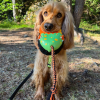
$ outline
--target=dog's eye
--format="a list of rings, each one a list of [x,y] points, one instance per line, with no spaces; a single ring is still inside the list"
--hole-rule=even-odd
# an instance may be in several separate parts
[[[48,14],[46,10],[44,13],[44,16],[47,16]]]
[[[62,16],[61,12],[60,14],[59,12],[57,15],[57,18],[61,18]]]

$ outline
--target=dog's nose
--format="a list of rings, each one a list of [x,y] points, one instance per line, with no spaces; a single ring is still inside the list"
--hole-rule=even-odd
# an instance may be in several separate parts
[[[53,24],[49,23],[45,23],[44,26],[44,28],[48,31],[49,31],[53,28]]]

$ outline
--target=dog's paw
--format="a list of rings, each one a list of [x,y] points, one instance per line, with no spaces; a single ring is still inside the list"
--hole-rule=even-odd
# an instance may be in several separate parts
[[[42,87],[38,87],[38,89],[35,95],[34,99],[37,100],[45,100],[45,96],[44,89]]]
[[[44,94],[40,93],[42,94],[37,93],[34,98],[34,100],[45,100]]]

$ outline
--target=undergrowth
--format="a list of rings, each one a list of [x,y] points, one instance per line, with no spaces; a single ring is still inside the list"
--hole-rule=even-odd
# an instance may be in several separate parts
[[[34,25],[30,24],[26,24],[24,21],[19,23],[13,22],[15,21],[7,20],[3,20],[5,21],[1,21],[0,24],[0,29],[3,30],[4,29],[9,30],[13,30],[25,28],[34,28]]]
[[[85,21],[82,19],[79,27],[84,29],[86,32],[85,33],[91,36],[100,36],[100,26],[98,26],[98,25],[94,23],[90,23],[90,21]]]
[[[13,22],[15,21],[7,20],[3,20],[5,21],[1,21],[0,24],[0,30],[6,30],[4,29],[9,30],[13,30],[25,28],[34,28],[34,24],[27,24],[25,23],[27,22],[23,21],[19,23]],[[80,24],[80,28],[82,28],[87,31],[85,33],[91,36],[100,36],[100,26],[96,25],[98,24],[90,23],[90,21],[85,21],[82,19]]]

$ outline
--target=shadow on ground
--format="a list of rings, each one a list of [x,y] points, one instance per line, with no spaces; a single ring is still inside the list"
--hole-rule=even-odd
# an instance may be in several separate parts
[[[34,61],[36,53],[36,48],[33,43],[32,35],[30,35],[30,33],[33,34],[33,30],[27,30],[27,31],[23,29],[24,30],[10,31],[4,31],[0,32],[0,37],[1,41],[0,42],[0,100],[7,100],[16,88],[25,77],[30,73],[31,69],[26,68],[27,65],[31,63],[34,63]],[[67,50],[68,59],[69,65],[69,75],[70,87],[66,86],[63,88],[62,93],[61,100],[99,100],[100,96],[100,52],[100,48],[99,44],[95,44],[93,39],[87,36],[86,41],[82,47],[79,43],[75,42],[75,46],[73,49]],[[30,79],[29,79],[20,90],[15,97],[14,100],[34,100],[35,89],[33,88],[29,85],[30,81]],[[50,83],[49,83],[45,86],[46,96],[46,98],[50,90]]]

